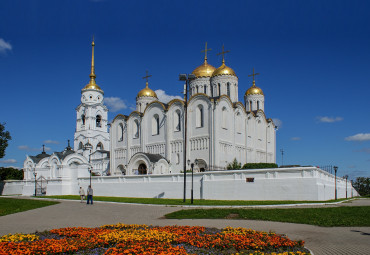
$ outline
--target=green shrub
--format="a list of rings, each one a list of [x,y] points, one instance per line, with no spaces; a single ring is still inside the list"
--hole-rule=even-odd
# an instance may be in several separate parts
[[[234,158],[233,162],[229,163],[227,166],[227,170],[236,170],[241,169],[241,163],[236,160],[238,159]]]
[[[11,167],[3,168],[5,167],[0,167],[0,180],[23,180],[23,170],[16,169]]]
[[[247,163],[243,165],[242,169],[258,169],[273,168],[277,168],[278,166],[277,164],[273,163]]]

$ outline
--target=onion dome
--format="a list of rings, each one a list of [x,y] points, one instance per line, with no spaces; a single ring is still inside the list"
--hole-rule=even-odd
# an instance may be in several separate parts
[[[91,89],[95,90],[99,90],[99,91],[103,92],[101,88],[96,84],[95,80],[96,76],[95,74],[94,59],[94,48],[95,44],[93,39],[92,44],[92,59],[91,66],[90,81],[82,90],[82,91]]]
[[[216,69],[215,67],[207,63],[207,51],[212,50],[207,48],[207,41],[205,45],[205,50],[201,51],[204,52],[205,52],[205,54],[204,63],[193,70],[192,74],[194,74],[197,78],[204,77],[211,77],[213,73]]]
[[[255,76],[258,75],[259,75],[259,73],[255,73],[254,67],[253,69],[253,73],[250,75],[247,76],[252,77],[253,77],[253,83],[252,87],[251,87],[246,91],[245,96],[252,95],[264,95],[262,89],[256,86],[255,83]]]
[[[224,55],[230,51],[224,51],[224,46],[222,46],[222,52],[217,54],[218,55],[223,55],[222,65],[213,72],[212,77],[223,75],[227,75],[236,76],[236,75],[233,69],[225,65],[225,60]]]
[[[197,78],[202,77],[211,77],[213,73],[216,69],[215,67],[207,63],[207,59],[205,59],[204,63],[193,70],[192,74],[194,74]]]
[[[245,94],[246,96],[251,95],[264,95],[262,89],[258,87],[255,85],[255,81],[253,81],[253,83],[252,87],[251,87],[247,90]]]
[[[137,98],[144,97],[153,97],[157,98],[157,96],[155,92],[148,87],[148,82],[146,82],[146,87],[140,91],[137,95]]]

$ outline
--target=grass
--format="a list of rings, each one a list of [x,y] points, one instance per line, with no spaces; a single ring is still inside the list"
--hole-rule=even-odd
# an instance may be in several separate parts
[[[28,199],[24,199],[4,198],[0,198],[0,216],[21,212],[25,211],[39,208],[59,203],[60,202],[48,201],[32,200]]]
[[[276,209],[197,209],[181,210],[165,215],[166,218],[171,219],[228,219],[226,218],[238,219],[272,221],[308,224],[327,227],[342,226],[370,226],[370,206],[360,206],[348,207],[313,208]]]
[[[235,206],[258,205],[272,205],[289,204],[312,203],[321,203],[325,202],[328,203],[342,201],[347,199],[330,200],[326,201],[290,201],[286,200],[282,201],[255,201],[233,200],[203,200],[195,199],[193,205],[195,206],[199,205],[206,206]],[[150,204],[173,205],[191,205],[190,200],[191,199],[187,199],[185,204],[182,199],[173,199],[151,198],[141,198],[119,197],[112,197],[94,196],[94,201],[107,201],[112,202],[131,203]],[[44,196],[39,198],[52,198],[61,199],[80,200],[80,196],[76,195],[65,195],[61,196]]]

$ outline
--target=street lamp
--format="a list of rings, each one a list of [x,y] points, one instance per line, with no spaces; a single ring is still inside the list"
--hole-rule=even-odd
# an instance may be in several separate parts
[[[337,200],[337,173],[338,167],[336,166],[334,166],[335,178],[335,200]]]
[[[344,177],[346,180],[346,200],[348,198],[347,195],[347,185],[348,179],[348,175],[345,175]]]
[[[37,177],[36,179],[37,175],[35,167],[34,170],[34,174],[33,172],[35,179],[35,196],[34,194],[35,198],[37,194],[37,187],[36,189],[37,181]]]
[[[195,78],[195,75],[191,74],[179,74],[179,80],[181,81],[185,81],[184,88],[184,150],[183,160],[184,180],[184,193],[183,202],[187,201],[186,200],[186,166],[187,160],[186,161],[187,142],[187,97],[188,91],[189,81]]]

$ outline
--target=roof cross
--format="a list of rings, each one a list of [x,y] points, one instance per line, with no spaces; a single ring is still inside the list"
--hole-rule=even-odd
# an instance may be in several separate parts
[[[255,76],[258,75],[259,75],[259,73],[255,73],[254,67],[253,69],[253,73],[247,76],[249,77],[253,77],[253,82],[255,82]]]
[[[213,49],[207,48],[207,41],[205,44],[205,49],[200,52],[204,53],[203,52],[205,53],[205,57],[204,60],[207,61],[207,52]]]
[[[153,75],[149,75],[148,70],[146,70],[146,76],[145,76],[141,78],[146,79],[146,86],[148,86],[148,78],[152,76]]]
[[[229,51],[225,51],[224,48],[224,44],[222,47],[222,52],[218,53],[217,56],[220,55],[221,55],[223,56],[223,60],[222,62],[224,65],[225,61],[225,57],[224,56],[225,54],[231,52]]]

